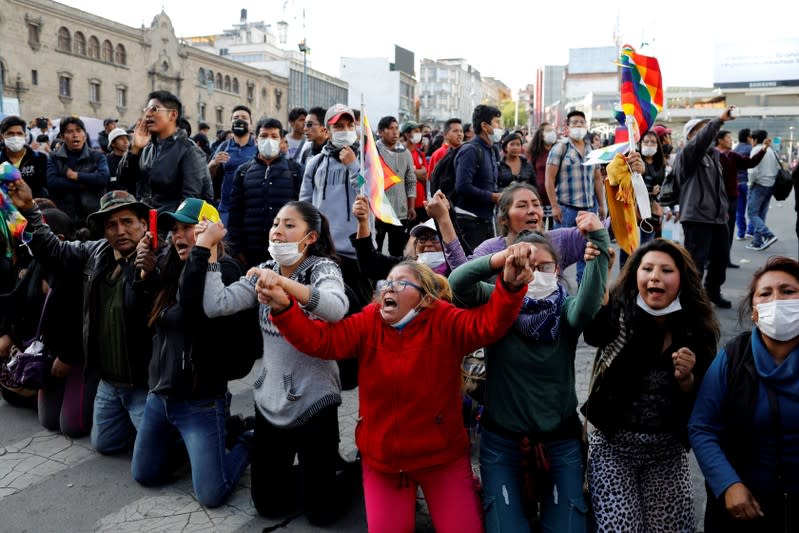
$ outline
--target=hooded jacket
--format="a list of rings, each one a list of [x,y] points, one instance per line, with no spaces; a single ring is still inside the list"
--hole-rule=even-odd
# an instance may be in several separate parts
[[[359,190],[360,164],[358,158],[346,166],[338,159],[338,149],[328,142],[319,155],[315,156],[307,163],[298,200],[311,203],[328,218],[330,228],[337,255],[356,260],[356,253],[349,239],[349,235],[357,231],[357,220],[351,212],[351,206]],[[357,155],[357,147],[353,147]]]
[[[680,191],[680,221],[715,224],[726,224],[728,203],[720,160],[718,151],[713,148],[716,136],[723,124],[722,119],[713,119],[703,127],[694,137],[690,139],[676,157],[674,168]]]
[[[356,429],[356,443],[366,464],[380,472],[399,473],[446,464],[469,453],[469,440],[463,427],[460,362],[465,353],[495,342],[507,332],[519,311],[526,290],[510,292],[500,279],[487,304],[468,310],[458,309],[446,302],[438,300],[425,309],[400,331],[389,325],[381,317],[379,304],[373,303],[360,312],[334,324],[309,320],[295,302],[283,312],[271,315],[271,319],[287,340],[303,353],[325,359],[359,358],[359,419]]]

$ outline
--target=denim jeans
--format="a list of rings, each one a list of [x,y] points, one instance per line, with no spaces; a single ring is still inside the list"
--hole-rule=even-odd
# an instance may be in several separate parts
[[[486,533],[529,531],[531,526],[524,511],[522,459],[519,442],[504,437],[483,428],[480,446],[480,468],[484,494]],[[551,484],[542,490],[543,497],[541,505],[540,528],[542,532],[587,532],[587,505],[583,489],[584,474],[581,444],[577,439],[548,441],[544,443],[545,452],[550,461],[549,480]]]
[[[153,393],[148,393],[144,413],[135,443],[131,467],[132,476],[138,482],[147,486],[159,485],[168,480],[171,473],[169,468],[179,434],[187,450],[191,466],[194,491],[199,502],[208,507],[216,507],[222,504],[236,486],[240,477],[250,462],[251,444],[241,439],[228,453],[225,448],[226,431],[225,427],[226,411],[225,397],[197,400],[172,399]]]
[[[554,222],[553,229],[561,228],[576,227],[576,218],[579,212],[582,211],[565,205],[560,205],[562,214],[560,223]],[[580,283],[582,278],[585,267],[585,261],[582,257],[576,264],[577,273],[576,278],[578,284]],[[586,210],[590,212],[597,213],[597,207],[595,206]]]
[[[752,245],[759,245],[765,240],[773,235],[765,222],[768,211],[773,188],[754,184],[749,190],[748,206],[747,213],[754,229]]]
[[[748,225],[746,220],[748,191],[748,184],[744,182],[745,183],[738,183],[738,192],[736,218],[737,228],[737,234],[739,238],[743,238],[747,234],[753,235],[754,228],[750,220]]]
[[[100,454],[112,454],[121,452],[130,448],[133,443],[143,415],[147,392],[145,389],[123,386],[115,386],[104,380],[100,380],[95,397],[93,419],[91,431],[91,444]]]

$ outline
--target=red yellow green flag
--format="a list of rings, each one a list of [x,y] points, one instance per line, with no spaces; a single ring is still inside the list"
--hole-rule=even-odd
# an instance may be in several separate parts
[[[379,155],[368,119],[364,112],[363,119],[364,140],[362,178],[361,182],[375,217],[385,223],[401,226],[401,223],[385,195],[385,190],[392,185],[386,186],[386,175],[392,176],[400,180],[392,170],[384,163]]]
[[[384,190],[388,190],[393,186],[401,182],[402,180],[385,162],[381,155],[380,157],[380,162],[384,176]]]

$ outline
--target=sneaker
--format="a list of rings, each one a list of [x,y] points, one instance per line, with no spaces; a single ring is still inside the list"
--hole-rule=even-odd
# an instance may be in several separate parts
[[[750,240],[754,238],[754,235],[749,233],[746,233],[744,237],[744,240]]]
[[[770,246],[779,239],[774,235],[769,236],[771,237],[766,238],[760,247],[759,250],[764,250]]]
[[[711,298],[711,301],[718,307],[724,309],[730,309],[732,306],[732,302],[724,298],[720,295]]]
[[[746,245],[745,246],[746,249],[753,250],[760,250],[763,243],[759,243],[751,242]]]

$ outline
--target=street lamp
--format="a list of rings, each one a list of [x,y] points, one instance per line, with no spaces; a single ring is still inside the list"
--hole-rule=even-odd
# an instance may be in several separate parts
[[[792,168],[793,160],[794,138],[794,133],[795,127],[790,125],[789,130],[789,151],[788,158],[789,168]]]
[[[303,53],[303,108],[308,108],[308,86],[307,63],[307,55],[310,51],[310,49],[307,45],[304,37],[303,39],[298,45],[299,51]]]

